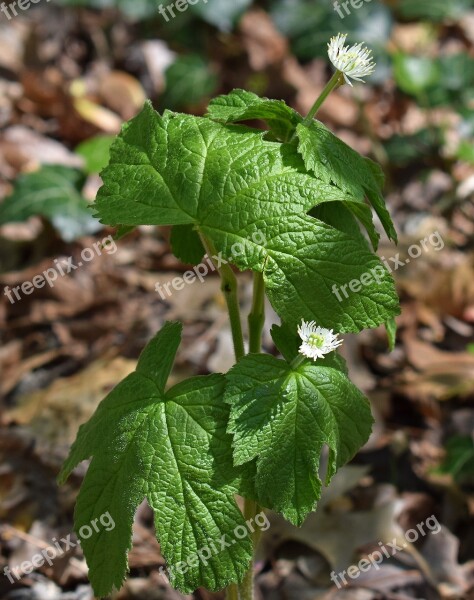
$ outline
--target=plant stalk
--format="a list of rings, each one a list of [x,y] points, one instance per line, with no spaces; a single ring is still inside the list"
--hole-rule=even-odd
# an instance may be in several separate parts
[[[252,534],[251,539],[253,547],[253,555],[251,564],[245,575],[243,580],[239,586],[239,590],[240,600],[254,600],[254,565],[256,549],[260,538],[261,532],[257,527]],[[253,523],[256,515],[261,511],[261,507],[256,503],[258,502],[249,499],[245,499],[244,508],[244,517],[246,521],[252,520]]]
[[[229,316],[230,323],[235,356],[237,361],[241,359],[245,354],[244,342],[242,329],[238,293],[238,286],[237,279],[232,269],[228,264],[224,264],[217,269],[221,278],[221,290],[225,298]],[[217,255],[217,251],[212,242],[209,240],[199,231],[200,237],[209,258],[212,260],[212,256]]]
[[[245,351],[242,328],[238,295],[238,285],[236,276],[229,265],[225,264],[217,268],[221,279],[221,289],[225,298],[231,327],[231,331],[236,361],[238,361],[245,355]],[[246,596],[240,596],[238,584],[230,584],[226,589],[225,593],[226,600],[247,600]],[[212,242],[198,230],[202,242],[208,256],[212,260],[213,256],[217,255],[217,251]]]
[[[291,363],[291,367],[294,369],[297,369],[306,359],[307,358],[303,355],[299,354],[293,359]]]
[[[225,599],[228,600],[239,600],[239,595],[238,588],[236,584],[230,584],[226,589],[226,594]]]
[[[221,287],[226,301],[230,322],[236,362],[245,355],[245,351],[238,298],[238,288],[237,279],[230,266],[226,264],[217,269],[221,278]],[[254,273],[253,296],[251,312],[248,317],[249,329],[249,350],[256,353],[260,352],[262,335],[265,318],[265,287],[262,273]],[[254,600],[253,570],[254,558],[240,585],[232,584],[226,588],[226,600]],[[246,520],[254,519],[260,509],[257,503],[253,500],[245,499],[244,504],[244,516]],[[207,254],[211,258],[218,253],[213,244],[199,231],[200,237]],[[252,534],[253,556],[260,536],[260,531],[257,527]]]
[[[302,124],[307,126],[311,123],[318,111],[321,106],[333,90],[344,83],[344,77],[341,71],[336,71],[319,96],[308,113],[304,120]]]
[[[253,298],[251,311],[248,317],[249,331],[249,352],[254,353],[259,353],[261,349],[261,341],[263,329],[265,321],[265,309],[264,302],[265,296],[264,294],[265,286],[262,273],[254,272],[253,277]]]
[[[259,353],[261,349],[262,334],[265,320],[265,287],[262,273],[254,272],[253,283],[253,294],[252,307],[248,317],[249,331],[249,351],[252,353]],[[240,600],[254,600],[254,562],[255,554],[260,535],[260,531],[257,527],[252,534],[253,556],[251,564],[242,582],[239,586],[239,590]],[[261,509],[255,500],[245,499],[244,504],[244,517],[247,521],[251,519],[254,522],[255,517]]]

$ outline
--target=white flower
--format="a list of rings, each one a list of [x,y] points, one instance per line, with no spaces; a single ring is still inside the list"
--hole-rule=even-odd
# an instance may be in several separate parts
[[[337,36],[333,37],[328,45],[328,55],[332,63],[337,70],[342,72],[347,83],[352,86],[352,84],[349,78],[359,81],[364,82],[362,78],[372,74],[375,68],[375,62],[373,62],[371,55],[372,51],[365,47],[360,43],[349,47],[344,45],[347,35],[339,33]]]
[[[330,330],[317,326],[314,321],[308,322],[302,320],[302,324],[298,328],[298,333],[302,340],[299,352],[305,356],[314,360],[318,358],[324,358],[324,355],[330,353],[342,344],[343,340],[337,340],[338,334],[334,334],[332,329]]]

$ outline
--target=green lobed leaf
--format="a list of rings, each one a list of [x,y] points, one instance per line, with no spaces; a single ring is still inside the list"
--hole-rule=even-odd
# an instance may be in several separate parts
[[[302,319],[311,320],[340,332],[355,332],[367,327],[371,328],[385,322],[383,315],[388,314],[389,318],[398,313],[398,300],[391,277],[378,258],[369,251],[365,242],[349,236],[318,220],[295,215],[287,218],[284,229],[274,222],[272,231],[267,223],[267,258],[264,274],[268,296],[277,313],[291,326],[295,327]],[[363,279],[367,285],[358,284],[358,292],[353,292],[349,286],[352,281],[357,282]]]
[[[281,141],[288,141],[292,138],[298,124],[302,124],[303,118],[298,113],[286,105],[285,101],[261,98],[255,94],[244,90],[237,89],[228,94],[220,96],[212,100],[208,109],[209,118],[225,123],[231,123],[253,119],[260,119],[266,122],[277,139]],[[345,204],[365,227],[375,250],[377,249],[380,236],[377,232],[373,223],[370,207],[364,203],[364,193],[354,195],[349,188],[348,192],[353,195],[345,199]],[[371,160],[367,165],[372,171],[372,178],[376,186],[383,187],[384,179],[383,174]],[[355,151],[347,147],[361,162],[369,160],[359,156]],[[373,203],[383,210],[384,202],[380,207],[380,199],[376,198]],[[331,178],[321,177],[326,183],[331,182]]]
[[[389,238],[396,241],[397,237],[391,218],[386,208],[381,191],[383,183],[383,173],[378,165],[369,159],[360,155],[332,133],[325,125],[318,121],[313,121],[310,126],[297,125],[297,134],[299,141],[298,148],[305,162],[306,168],[327,183],[331,182],[350,195],[355,199],[362,202],[366,195],[380,219]]]
[[[232,123],[249,120],[258,119],[265,121],[278,139],[285,141],[289,140],[298,123],[302,122],[302,117],[282,100],[262,98],[253,93],[240,89],[235,89],[231,93],[214,98],[210,103],[208,109],[208,116],[212,119],[225,123]]]
[[[212,241],[218,251],[242,270],[250,269],[263,273],[269,299],[282,319],[295,329],[303,318],[337,330],[356,332],[367,327],[376,327],[398,313],[398,300],[392,279],[362,238],[349,235],[308,215],[307,211],[321,203],[340,202],[349,206],[358,200],[345,191],[308,173],[294,145],[271,142],[263,139],[264,132],[237,125],[224,125],[208,119],[166,112],[161,118],[148,103],[143,112],[127,124],[111,149],[111,163],[102,174],[104,185],[98,193],[95,208],[102,221],[109,224],[136,225],[193,225]],[[339,300],[332,290],[378,268],[380,277]]]
[[[166,563],[173,568],[169,576],[172,584],[187,593],[202,585],[211,590],[221,589],[231,582],[241,580],[248,566],[252,553],[249,537],[220,550],[220,538],[246,523],[234,500],[239,473],[233,468],[230,438],[226,432],[229,408],[223,401],[224,377],[218,374],[193,378],[178,384],[165,393],[165,386],[181,338],[181,324],[168,322],[142,352],[135,372],[128,376],[104,399],[89,422],[81,426],[76,440],[59,476],[60,482],[64,482],[76,465],[92,456],[91,462],[77,500],[75,519],[76,531],[108,511],[117,525],[110,531],[100,531],[81,541],[89,567],[89,576],[96,595],[103,596],[120,587],[127,573],[127,553],[131,546],[132,526],[135,510],[145,497],[154,511],[156,531]],[[189,558],[213,542],[218,551],[210,556],[207,563]],[[179,563],[186,563],[186,570]]]
[[[225,400],[232,406],[228,430],[234,437],[234,463],[240,466],[257,458],[257,469],[255,481],[255,493],[259,504],[282,513],[285,518],[300,526],[320,497],[322,484],[318,474],[321,452],[324,445],[329,446],[329,458],[325,480],[326,486],[337,469],[347,462],[368,439],[373,421],[368,401],[350,381],[341,369],[323,360],[314,363],[307,361],[297,367],[268,355],[251,354],[246,356],[228,373]]]
[[[77,169],[56,165],[48,165],[34,172],[21,175],[16,182],[12,194],[5,199],[0,205],[0,225],[11,222],[22,222],[35,215],[42,216],[50,220],[62,238],[66,241],[71,241],[81,236],[99,231],[102,227],[98,221],[93,217],[88,203],[81,194],[85,179],[84,174]]]
[[[329,225],[366,244],[366,248],[369,249],[369,246],[361,231],[359,226],[352,212],[344,205],[335,202],[320,204],[313,208],[309,214]]]
[[[170,241],[173,253],[179,260],[186,264],[191,264],[196,265],[200,263],[204,256],[205,250],[197,232],[192,225],[175,225],[172,229],[170,239]]]

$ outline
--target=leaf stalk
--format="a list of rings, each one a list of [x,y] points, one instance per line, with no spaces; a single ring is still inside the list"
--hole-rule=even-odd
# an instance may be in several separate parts
[[[238,293],[238,286],[237,279],[231,267],[227,264],[224,264],[219,267],[215,266],[221,278],[221,287],[227,306],[230,322],[235,356],[237,362],[245,355],[245,351],[241,320]],[[202,242],[208,256],[212,260],[213,256],[217,255],[217,251],[213,243],[198,230]]]

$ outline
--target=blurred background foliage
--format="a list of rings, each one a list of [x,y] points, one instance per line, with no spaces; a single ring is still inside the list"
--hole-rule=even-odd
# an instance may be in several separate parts
[[[348,32],[350,41],[364,41],[372,48],[377,64],[377,70],[367,83],[368,89],[354,93],[361,119],[339,119],[342,125],[352,125],[377,142],[371,150],[389,171],[387,175],[397,177],[400,169],[417,169],[423,177],[434,164],[449,174],[454,160],[474,165],[474,57],[472,53],[472,0],[409,0],[363,3],[359,9],[335,10],[331,2],[308,0],[268,0],[252,4],[250,0],[201,0],[167,21],[159,14],[157,0],[59,0],[47,8],[55,23],[65,19],[66,27],[61,33],[55,32],[40,18],[33,17],[37,39],[30,39],[25,57],[26,75],[41,72],[40,65],[49,69],[55,64],[64,80],[55,82],[79,118],[88,124],[82,131],[51,132],[70,147],[83,139],[89,141],[77,147],[77,153],[84,157],[84,173],[98,172],[107,161],[110,138],[103,134],[118,131],[120,121],[133,115],[146,97],[151,97],[157,108],[203,113],[209,98],[238,86],[270,97],[283,97],[302,111],[309,101],[298,102],[297,95],[305,85],[300,80],[306,74],[318,84],[330,75],[326,52],[328,39],[340,31]],[[27,195],[29,181],[43,190],[49,178],[47,173],[19,181],[12,200],[0,206],[0,223],[23,219],[35,213],[48,217],[47,201],[34,205],[26,199],[18,205],[18,214],[13,208],[19,197]],[[390,119],[400,119],[403,112],[411,109],[411,99],[423,114],[417,126],[410,123],[405,132],[392,124],[381,129],[362,104],[379,100],[392,102]],[[92,230],[88,219],[80,218],[74,232],[66,232],[66,238]],[[66,207],[65,194],[58,193],[62,200],[53,201],[55,211]],[[57,189],[62,189],[66,183],[64,169],[58,175]],[[60,52],[59,56],[41,42],[41,36]],[[296,60],[300,69],[292,69],[287,60]],[[64,69],[68,59],[76,63],[75,68]],[[40,93],[34,80],[31,84],[33,95]],[[77,199],[70,193],[72,215]],[[27,17],[41,12],[32,8]],[[100,137],[91,140],[95,128]],[[35,43],[40,45],[35,57]],[[69,180],[77,178],[71,171]]]
[[[32,538],[46,541],[71,529],[73,502],[81,476],[67,492],[57,490],[54,478],[80,423],[87,419],[103,396],[134,368],[139,352],[166,319],[182,319],[185,334],[173,377],[227,370],[233,362],[230,335],[215,276],[162,300],[154,286],[187,270],[173,255],[167,228],[139,228],[117,242],[117,254],[101,257],[12,304],[2,292],[4,286],[19,286],[67,256],[79,262],[81,251],[115,232],[100,225],[90,210],[111,145],[123,122],[135,116],[149,97],[155,107],[204,115],[210,98],[238,87],[285,101],[305,115],[331,75],[326,49],[330,36],[347,31],[349,43],[364,42],[373,49],[378,68],[365,84],[338,89],[324,104],[318,117],[355,149],[381,163],[386,175],[386,199],[401,239],[398,249],[381,238],[380,256],[406,256],[409,247],[437,231],[444,241],[443,250],[427,252],[394,273],[402,305],[396,349],[389,354],[382,329],[347,338],[342,348],[352,378],[371,400],[376,421],[372,440],[328,491],[318,512],[297,532],[275,518],[260,560],[258,582],[264,598],[343,598],[335,588],[326,596],[331,568],[348,566],[370,543],[389,539],[435,512],[446,528],[428,541],[345,592],[350,600],[473,598],[474,578],[474,0],[366,0],[339,15],[331,0],[201,0],[167,21],[159,12],[160,0],[44,0],[11,20],[0,14],[0,400],[0,567],[21,563]],[[175,600],[183,596],[161,588],[153,574],[163,560],[153,536],[151,515],[143,508],[137,520],[131,557],[132,579],[118,599],[140,597]],[[87,585],[82,555],[24,583],[31,593],[20,598],[82,600],[80,583]],[[18,599],[6,578],[0,578],[0,598]],[[267,331],[277,318],[269,306],[264,349],[275,352]],[[241,274],[244,303],[251,297],[249,274]],[[53,596],[45,593],[44,582],[55,586]],[[200,590],[195,597],[204,600],[213,597]]]

